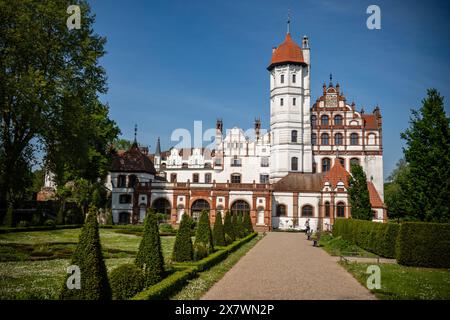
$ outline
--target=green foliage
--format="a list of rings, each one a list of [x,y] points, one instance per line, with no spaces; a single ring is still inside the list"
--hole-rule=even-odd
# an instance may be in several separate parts
[[[214,247],[213,243],[212,234],[210,226],[209,216],[208,212],[204,210],[201,213],[196,232],[195,240],[194,245],[194,259],[199,260],[205,257],[210,254],[214,251]]]
[[[363,220],[338,218],[333,225],[333,237],[339,237],[366,250],[387,258],[396,258],[396,240],[400,227],[398,224],[390,223],[381,223]]]
[[[224,232],[226,244],[230,244],[234,241],[236,237],[235,235],[234,226],[232,220],[232,216],[229,211],[227,211],[225,216],[224,223]]]
[[[172,260],[177,262],[190,261],[193,259],[193,246],[191,238],[191,218],[187,214],[183,214],[178,231],[177,232],[172,255]]]
[[[373,216],[370,201],[369,193],[367,185],[367,179],[363,169],[359,164],[351,164],[351,176],[349,176],[349,186],[348,193],[349,203],[351,207],[351,214],[352,218],[356,219],[367,220],[371,220]]]
[[[450,222],[450,208],[449,204],[450,194],[450,118],[445,114],[444,99],[435,89],[428,89],[427,97],[422,101],[423,105],[419,111],[413,110],[409,128],[400,135],[407,142],[404,151],[405,160],[408,164],[408,171],[405,178],[399,181],[399,185],[402,190],[403,209],[418,220],[430,222]]]
[[[56,225],[55,221],[52,219],[48,219],[44,222],[44,226],[53,227],[57,226]]]
[[[137,255],[135,261],[136,266],[144,270],[145,282],[146,287],[150,286],[158,282],[162,279],[164,271],[164,262],[162,253],[161,244],[156,216],[153,210],[150,208],[144,222],[144,230],[143,237],[140,243]]]
[[[172,226],[170,223],[163,223],[159,224],[159,229],[160,233],[165,234],[175,234],[176,232],[176,231]]]
[[[384,184],[384,199],[387,206],[387,213],[389,219],[396,219],[399,223],[401,219],[402,220],[414,219],[415,218],[408,213],[412,212],[412,211],[407,200],[406,190],[400,186],[409,184],[408,176],[409,170],[407,163],[404,159],[400,159],[397,164],[396,167],[391,174],[387,179],[388,182]]]
[[[450,268],[450,224],[429,223],[419,222],[404,222],[401,226],[397,243],[397,260],[399,264],[410,266],[430,267],[439,268]]]
[[[143,285],[145,281],[143,273],[141,269],[132,264],[124,264],[114,269],[110,274],[110,280],[113,298],[115,300],[123,300],[131,298],[143,289]]]
[[[250,234],[254,232],[253,226],[249,212],[244,215],[243,226],[244,224],[245,234],[246,235]]]
[[[72,257],[71,265],[75,265],[80,268],[81,282],[81,289],[68,289],[65,280],[61,294],[61,299],[92,300],[110,300],[112,296],[108,278],[106,266],[103,257],[98,228],[97,215],[97,211],[95,207],[90,207],[85,224],[81,232],[78,245]]]
[[[218,211],[216,215],[213,232],[213,238],[215,247],[216,246],[225,246],[226,244],[225,238],[224,227],[222,221],[222,216],[220,211]]]

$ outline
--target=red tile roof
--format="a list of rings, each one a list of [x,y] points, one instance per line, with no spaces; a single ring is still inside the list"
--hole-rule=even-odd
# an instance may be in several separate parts
[[[302,64],[306,65],[304,60],[302,51],[299,45],[292,40],[290,33],[287,33],[286,37],[283,43],[277,48],[273,51],[271,62],[268,68],[269,70],[278,65],[289,62],[295,64]]]
[[[328,182],[331,184],[332,188],[336,188],[336,187],[339,182],[343,182],[346,188],[348,187],[348,178],[351,174],[344,168],[340,162],[336,159],[334,164],[332,168],[326,174],[324,178],[324,182]]]
[[[153,162],[149,158],[149,157],[143,154],[139,148],[135,142],[128,151],[116,154],[113,159],[111,172],[144,172],[152,174],[156,174]]]
[[[324,174],[322,173],[304,173],[290,172],[290,173],[274,184],[273,191],[286,191],[309,192],[321,192],[323,183],[322,182]]]
[[[368,181],[367,184],[368,189],[369,193],[370,201],[372,207],[375,208],[380,208],[384,206],[383,202],[373,183],[374,182]]]
[[[362,114],[362,117],[364,121],[364,127],[367,129],[378,129],[378,123],[376,115],[366,114]]]

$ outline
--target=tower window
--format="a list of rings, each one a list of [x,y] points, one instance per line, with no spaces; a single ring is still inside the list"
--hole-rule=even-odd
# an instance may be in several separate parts
[[[314,115],[312,115],[311,118],[311,124],[313,129],[316,128],[317,122],[317,117]]]
[[[284,104],[284,99],[282,98],[280,98],[280,106],[283,106]]]
[[[295,83],[296,83],[296,74],[293,74],[292,78],[292,82]]]
[[[283,85],[284,83],[284,76],[282,73],[280,81]]]
[[[297,171],[298,169],[298,158],[296,157],[292,157],[291,160],[291,170],[293,171]]]
[[[296,98],[293,98],[293,106],[297,105],[296,104]]]
[[[291,133],[291,142],[296,143],[297,143],[297,130],[292,130]]]
[[[325,217],[330,217],[330,202],[326,201],[328,202],[325,202]]]
[[[316,145],[317,143],[317,135],[314,133],[312,133],[311,136],[311,141],[312,145]]]
[[[269,167],[269,158],[267,157],[261,157],[261,167]]]

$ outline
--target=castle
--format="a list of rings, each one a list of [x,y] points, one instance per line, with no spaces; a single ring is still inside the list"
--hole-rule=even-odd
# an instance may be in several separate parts
[[[249,212],[256,231],[266,231],[277,229],[303,229],[307,221],[312,229],[329,230],[337,217],[351,217],[347,193],[349,172],[351,163],[360,163],[366,174],[374,221],[386,221],[386,210],[383,199],[382,118],[378,106],[368,115],[363,110],[357,111],[354,103],[348,105],[339,84],[333,85],[331,77],[329,85],[323,84],[323,93],[311,107],[310,80],[311,57],[308,37],[303,37],[301,47],[293,40],[289,30],[282,44],[273,49],[270,63],[267,68],[270,81],[270,130],[263,133],[260,120],[255,120],[253,137],[249,137],[242,129],[234,127],[224,132],[222,120],[217,120],[214,148],[186,148],[161,151],[159,138],[154,154],[149,154],[147,149],[139,147],[136,141],[128,151],[119,151],[113,162],[108,181],[112,194],[112,210],[114,223],[141,223],[149,206],[166,215],[172,224],[177,224],[185,213],[196,219],[203,209],[209,212],[211,222],[214,222],[217,212]]]

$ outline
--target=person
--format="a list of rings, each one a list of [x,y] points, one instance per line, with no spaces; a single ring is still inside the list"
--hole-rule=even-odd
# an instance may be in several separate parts
[[[308,234],[310,230],[310,221],[309,223],[310,219],[307,219],[306,224],[305,222],[306,232]]]

